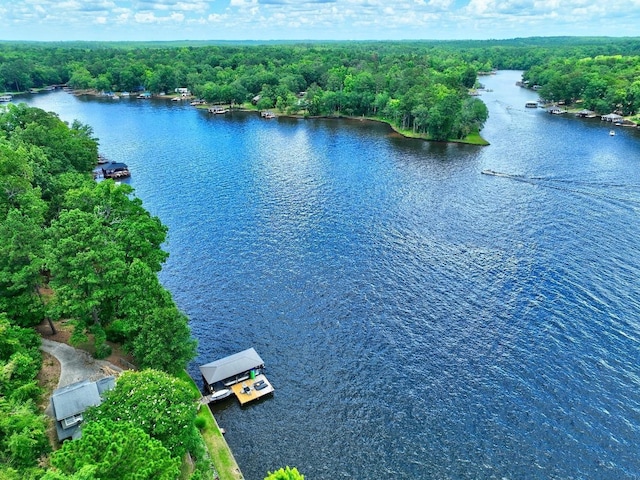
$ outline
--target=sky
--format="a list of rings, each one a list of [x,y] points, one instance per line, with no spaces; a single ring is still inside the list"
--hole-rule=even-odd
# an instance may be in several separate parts
[[[70,41],[75,40],[148,40],[399,40],[422,39],[497,39],[538,36],[640,36],[640,0],[295,0],[144,0],[132,1],[110,0],[0,0],[0,40]]]

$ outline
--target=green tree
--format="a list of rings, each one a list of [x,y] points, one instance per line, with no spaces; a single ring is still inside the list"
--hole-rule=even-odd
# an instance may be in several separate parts
[[[73,441],[64,443],[61,449],[55,452],[51,458],[51,463],[56,470],[68,475],[76,475],[84,470],[85,475],[90,471],[92,478],[107,480],[129,479],[134,480],[154,480],[158,479],[175,480],[179,475],[179,459],[172,458],[169,451],[157,440],[152,438],[140,428],[130,422],[103,420],[95,422],[88,422],[83,425],[81,438]]]
[[[49,445],[46,434],[46,422],[44,417],[37,412],[34,400],[39,398],[41,392],[35,382],[35,378],[40,369],[41,362],[40,339],[34,330],[11,325],[4,314],[0,314],[0,463],[20,470],[35,467],[40,457],[49,451]]]
[[[132,340],[133,347],[132,352],[143,368],[155,368],[171,373],[177,373],[185,368],[187,363],[195,356],[196,348],[196,341],[191,337],[191,333],[187,324],[188,318],[174,306],[167,307],[156,307],[143,317],[141,322],[137,325],[138,333]]]
[[[40,369],[41,360],[40,345],[40,338],[34,330],[11,325],[5,314],[0,313],[0,371],[0,396],[10,398],[18,393],[23,386],[30,386]]]
[[[44,156],[35,159],[43,158],[47,160],[47,175],[54,175],[64,172],[74,171],[89,174],[96,163],[98,151],[97,142],[90,127],[75,121],[70,127],[56,115],[37,108],[29,107],[25,104],[9,105],[6,112],[0,116],[1,121],[0,128],[9,134],[11,142],[18,147],[21,143],[39,147]],[[37,167],[33,166],[34,172]]]
[[[10,400],[0,397],[0,463],[20,469],[36,466],[40,457],[49,452],[50,448],[46,434],[47,424],[44,416],[38,413],[33,401],[26,401]]]
[[[44,318],[44,305],[39,288],[42,282],[41,270],[44,256],[44,247],[43,232],[40,222],[14,208],[0,224],[0,310],[6,313],[13,324],[27,327],[37,325]]]
[[[85,89],[90,88],[93,82],[93,78],[91,74],[86,67],[80,65],[76,65],[67,83],[71,88],[78,89]]]
[[[32,86],[32,82],[30,72],[32,68],[27,62],[24,57],[19,57],[8,61],[4,60],[0,65],[0,78],[3,78],[5,84],[8,88],[17,92],[25,91]]]
[[[473,88],[476,82],[477,78],[477,70],[472,66],[470,65],[466,67],[461,76],[461,82],[464,87],[469,88]]]
[[[110,75],[106,74],[100,74],[93,82],[93,88],[99,91],[111,91],[113,87],[113,81]]]
[[[16,146],[0,138],[0,220],[4,218],[12,208],[20,209],[27,215],[40,219],[45,211],[46,207],[41,200],[40,190],[33,187],[34,174],[33,169],[29,162],[29,155],[27,149],[23,146]]]
[[[200,438],[194,423],[197,410],[197,404],[193,392],[185,382],[160,371],[144,370],[139,372],[127,371],[120,376],[115,388],[106,394],[106,398],[101,405],[89,409],[84,417],[89,421],[106,420],[129,422],[161,442],[171,453],[174,458],[181,458],[188,451],[194,452]]]
[[[56,293],[50,305],[53,318],[70,317],[77,321],[76,338],[81,340],[86,329],[93,326],[100,328],[102,321],[101,314],[111,298],[119,295],[126,273],[125,252],[112,236],[111,232],[97,215],[75,209],[62,212],[47,231],[48,238],[45,247],[45,263],[51,274],[50,284]]]
[[[172,373],[176,373],[183,370],[196,353],[196,341],[191,336],[186,316],[179,311],[170,294],[160,283],[154,272],[143,262],[135,260],[128,270],[127,288],[120,302],[121,328],[126,339],[125,344],[133,353],[141,367],[157,369]]]
[[[164,92],[172,92],[179,86],[175,70],[171,66],[165,65],[160,65],[154,70],[148,72],[145,85],[148,90],[155,93]]]
[[[134,259],[142,260],[155,272],[160,271],[162,264],[169,255],[160,248],[166,238],[167,227],[162,224],[158,217],[151,216],[149,212],[143,208],[141,200],[133,195],[133,189],[127,184],[116,185],[114,181],[105,181],[97,184],[93,182],[86,183],[79,188],[68,191],[65,196],[64,207],[70,210],[77,209],[87,213],[93,213],[111,233],[110,235],[122,250],[124,254],[123,259],[126,264],[131,264]]]

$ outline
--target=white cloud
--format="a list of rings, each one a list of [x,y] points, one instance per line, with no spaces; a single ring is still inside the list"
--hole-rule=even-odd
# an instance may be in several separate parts
[[[65,34],[83,25],[92,25],[96,33],[102,28],[122,26],[122,32],[135,32],[138,38],[144,38],[144,25],[156,25],[156,29],[148,31],[160,39],[176,38],[175,29],[162,36],[162,25],[188,24],[195,38],[326,38],[384,39],[391,38],[437,38],[500,38],[521,36],[570,34],[595,35],[637,35],[637,25],[640,21],[640,0],[610,0],[603,2],[588,0],[394,0],[213,0],[60,0],[27,0],[10,2],[0,0],[0,16],[3,20],[3,35],[9,40],[11,34],[18,38],[36,31],[31,28],[26,32],[24,25],[43,27]],[[128,25],[136,27],[129,30],[123,29]],[[217,29],[206,28],[214,24]],[[177,38],[185,38],[181,33]]]
[[[138,23],[154,23],[156,22],[156,18],[154,13],[150,12],[139,12],[134,15],[135,21]]]

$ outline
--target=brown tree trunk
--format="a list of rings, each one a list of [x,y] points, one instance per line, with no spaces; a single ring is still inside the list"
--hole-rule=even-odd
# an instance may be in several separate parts
[[[51,318],[47,316],[46,318],[52,331],[52,335],[55,335],[57,332],[55,328],[54,324],[51,319]]]

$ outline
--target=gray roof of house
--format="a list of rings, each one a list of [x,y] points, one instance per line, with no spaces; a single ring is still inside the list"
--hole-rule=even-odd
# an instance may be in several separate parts
[[[50,400],[54,416],[56,420],[56,430],[60,441],[69,438],[76,438],[80,436],[80,423],[65,428],[62,421],[67,418],[83,413],[88,407],[98,405],[102,402],[101,397],[105,391],[115,388],[115,376],[110,376],[99,379],[95,382],[88,380],[84,380],[58,389],[54,391]]]
[[[101,403],[100,393],[96,383],[88,380],[84,380],[61,388],[54,391],[51,400],[56,420],[60,421],[68,417],[84,412],[87,408]]]
[[[81,436],[80,422],[73,426],[67,428],[63,428],[60,421],[56,421],[55,423],[58,440],[62,441],[69,438],[75,439]]]
[[[253,347],[243,351],[207,364],[203,365],[199,367],[202,375],[207,382],[211,385],[223,380],[227,379],[256,368],[262,367],[264,363]]]
[[[620,115],[614,113],[610,113],[605,115],[604,115],[600,118],[607,119],[622,119],[625,118]]]
[[[116,387],[115,386],[115,377],[113,376],[107,376],[109,377],[104,377],[96,381],[96,385],[98,389],[99,394],[102,396],[105,391],[111,390]]]

